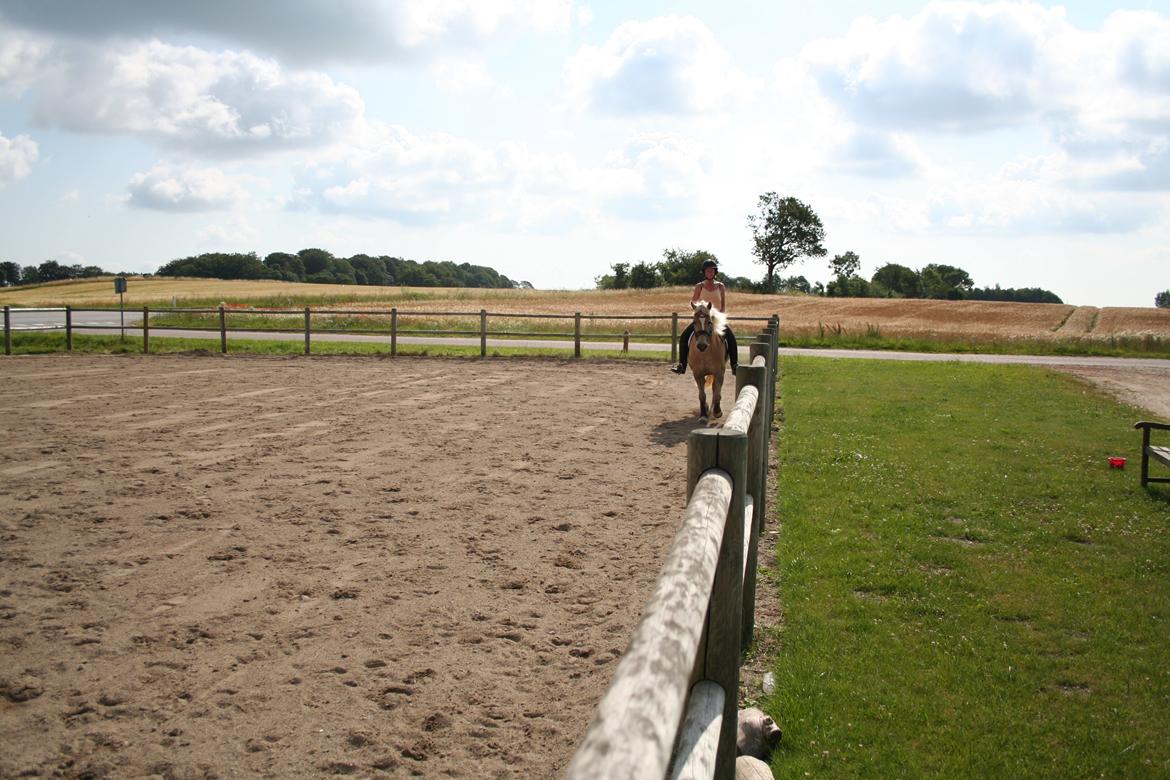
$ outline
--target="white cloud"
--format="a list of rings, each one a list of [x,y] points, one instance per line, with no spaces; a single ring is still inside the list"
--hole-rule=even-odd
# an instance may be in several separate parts
[[[495,84],[483,61],[475,58],[448,58],[436,61],[431,68],[432,76],[437,85],[447,93],[458,94],[489,89]]]
[[[618,27],[603,46],[584,46],[566,62],[564,76],[569,97],[583,107],[605,115],[625,116],[647,114],[702,114],[732,107],[742,101],[753,89],[751,82],[732,62],[730,57],[707,27],[695,17],[666,16],[644,21],[629,21]]]
[[[83,254],[70,250],[66,250],[56,254],[53,258],[55,261],[64,266],[81,265],[85,265],[86,259]]]
[[[1069,234],[1078,235],[1130,233],[1154,223],[1159,215],[1156,206],[1106,194],[1089,197],[1082,193],[1055,190],[1041,182],[1007,182],[995,180],[986,182],[956,184],[936,192],[924,200],[911,200],[887,197],[873,199],[870,204],[872,220],[908,233],[943,234],[955,236],[1014,237],[1039,234],[1044,235]]]
[[[1047,9],[1031,3],[932,2],[911,19],[895,16],[881,22],[865,16],[855,21],[844,38],[816,40],[805,46],[800,56],[824,93],[860,123],[886,127],[957,131],[975,131],[1018,123],[1034,115],[1038,107],[1045,45],[1068,29],[1062,8]]]
[[[155,165],[150,171],[133,175],[129,185],[128,204],[140,208],[178,212],[195,212],[228,209],[247,199],[247,192],[240,182],[231,178],[216,168],[197,168],[193,166],[180,166],[162,162]]]
[[[884,179],[902,178],[915,175],[926,169],[926,161],[913,138],[905,134],[882,133],[864,130],[855,130],[833,152],[829,169],[839,172],[871,178]]]
[[[365,110],[358,92],[317,72],[283,70],[277,63],[244,53],[208,51],[153,41],[107,49],[81,45],[74,47],[59,45],[45,49],[37,77],[26,84],[33,89],[34,114],[40,122],[74,131],[137,134],[170,146],[229,154],[320,145],[344,135]]]
[[[710,174],[712,161],[702,150],[678,137],[661,135],[635,137],[628,142],[621,155],[612,160],[609,179],[620,183],[621,191],[606,193],[604,205],[607,212],[631,220],[674,218],[683,218],[695,213],[704,182]]]
[[[201,244],[211,246],[238,247],[247,247],[254,246],[259,239],[259,233],[244,216],[235,215],[225,222],[216,222],[205,227],[198,235],[198,239]]]
[[[65,204],[74,204],[79,202],[80,198],[80,192],[76,188],[65,193],[58,199],[58,203]]]
[[[399,126],[370,124],[360,144],[337,147],[296,172],[295,195],[287,205],[291,209],[383,219],[410,225],[477,223],[497,227],[541,231],[563,228],[607,214],[633,220],[683,216],[694,212],[711,168],[710,156],[693,145],[673,136],[635,136],[618,152],[596,165],[583,165],[569,154],[536,153],[519,144],[501,144],[491,148],[447,134],[416,135]]]
[[[866,17],[856,21],[844,37],[813,41],[803,49],[799,60],[825,97],[838,107],[844,119],[868,130],[884,129],[909,133],[981,133],[998,128],[1040,127],[1063,155],[1049,155],[1040,167],[1053,183],[1101,189],[1170,190],[1170,163],[1165,155],[1170,123],[1170,19],[1156,13],[1119,11],[1110,16],[1099,31],[1082,31],[1069,24],[1062,7],[1047,8],[1032,2],[932,2],[910,19],[895,16],[880,22]]]
[[[19,135],[14,138],[10,139],[0,134],[0,186],[13,181],[19,180],[29,175],[33,164],[38,159],[39,153],[38,144],[26,135]]]
[[[421,56],[474,43],[512,31],[564,29],[574,20],[571,0],[332,0],[329,4],[313,0],[202,0],[198,2],[140,2],[136,0],[58,0],[47,2],[13,0],[4,4],[0,14],[12,24],[82,40],[106,41],[115,38],[151,38],[191,32],[293,62],[386,62]]]

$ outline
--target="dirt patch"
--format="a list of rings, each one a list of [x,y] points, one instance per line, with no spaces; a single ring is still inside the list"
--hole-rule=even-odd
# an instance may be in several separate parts
[[[556,776],[570,760],[652,588],[684,507],[685,435],[695,425],[693,385],[656,366],[561,361],[57,355],[6,359],[0,381],[7,409],[0,459],[0,775],[131,776]]]
[[[1083,379],[1101,388],[1117,399],[1151,413],[1155,421],[1170,421],[1170,362],[1166,368],[1136,367],[1132,368],[1068,367],[1059,369]]]

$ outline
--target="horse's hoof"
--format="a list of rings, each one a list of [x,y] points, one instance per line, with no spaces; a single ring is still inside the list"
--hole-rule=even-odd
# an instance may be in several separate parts
[[[699,417],[699,420],[698,420],[700,424],[705,424],[709,421],[708,420],[707,416],[704,415]]]
[[[714,417],[719,418],[717,417],[722,417],[723,414],[720,407],[716,406],[714,409]]]

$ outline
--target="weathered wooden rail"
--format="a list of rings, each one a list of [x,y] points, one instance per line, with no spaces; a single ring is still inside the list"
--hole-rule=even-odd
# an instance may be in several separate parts
[[[677,344],[680,331],[680,318],[677,312],[666,315],[641,315],[553,314],[492,312],[482,309],[477,312],[456,312],[400,310],[396,307],[387,310],[279,309],[244,309],[222,306],[211,308],[154,308],[145,306],[124,311],[142,319],[123,328],[141,332],[144,353],[150,353],[150,335],[170,330],[199,331],[219,334],[220,352],[229,352],[229,334],[268,333],[303,334],[305,354],[311,354],[313,335],[325,333],[390,337],[390,355],[397,355],[399,335],[446,337],[451,336],[480,337],[480,356],[487,356],[487,338],[522,338],[573,339],[573,357],[581,358],[583,340],[621,340],[623,351],[628,351],[630,340],[655,341],[670,339],[671,361],[678,361]],[[108,330],[116,326],[79,324],[73,320],[76,313],[120,313],[120,309],[72,307],[21,309],[4,306],[4,336],[5,354],[11,354],[13,329],[9,318],[13,311],[55,312],[62,314],[62,324],[36,328],[42,330],[65,330],[66,351],[72,351],[74,332],[92,330]],[[625,331],[620,333],[604,332],[583,335],[583,323],[602,321],[635,321],[670,321],[670,334],[640,335]],[[533,319],[572,321],[574,330],[565,332],[489,330],[489,322],[494,319],[516,320]],[[465,319],[476,325],[465,329],[422,329],[401,327],[400,318],[424,318]],[[313,327],[313,317],[360,317],[372,322],[382,317],[386,322],[384,327]],[[211,316],[217,321],[215,327],[161,325],[151,322],[151,317],[160,315]],[[229,328],[230,319],[240,316],[278,319],[277,328]],[[732,323],[769,322],[768,318],[732,317]],[[298,327],[288,327],[289,318],[296,318]]]
[[[751,363],[740,366],[736,376],[736,403],[721,427],[694,430],[688,441],[688,501],[671,550],[640,622],[565,776],[570,780],[672,778],[732,780],[735,773],[737,706],[740,660],[753,639],[757,544],[766,510],[766,490],[778,353],[778,317],[750,345]]]

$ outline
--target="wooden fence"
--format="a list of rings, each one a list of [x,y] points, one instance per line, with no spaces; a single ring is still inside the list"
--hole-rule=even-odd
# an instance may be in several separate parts
[[[142,306],[125,312],[136,317],[141,313],[141,320],[123,328],[141,332],[144,353],[150,353],[150,335],[172,330],[218,332],[221,352],[229,351],[229,334],[282,333],[292,338],[294,333],[304,335],[304,354],[311,354],[313,334],[346,334],[390,337],[390,355],[397,355],[399,335],[447,337],[451,336],[478,337],[481,357],[487,355],[489,337],[508,339],[530,337],[573,340],[573,357],[581,358],[583,338],[594,340],[621,340],[623,351],[628,351],[631,339],[662,341],[665,335],[645,336],[632,335],[629,331],[593,333],[583,337],[582,323],[600,321],[670,321],[671,361],[678,361],[677,344],[680,333],[680,315],[676,312],[669,315],[635,315],[547,314],[491,312],[439,312],[391,309],[385,310],[313,310],[309,308],[284,310],[262,309],[240,309],[222,306],[214,308],[153,308]],[[40,330],[65,330],[66,351],[72,351],[74,333],[78,331],[111,330],[120,326],[107,324],[99,325],[76,323],[73,318],[76,313],[120,314],[120,309],[75,307],[23,309],[4,306],[4,342],[6,355],[12,354],[12,336],[11,313],[20,311],[55,312],[63,316],[63,324],[36,328]],[[510,330],[489,330],[491,319],[521,320],[528,319],[560,320],[573,323],[572,332],[533,332]],[[402,329],[399,319],[406,316],[469,320],[475,327],[457,330]],[[313,317],[358,317],[368,318],[381,317],[387,320],[386,327],[313,328]],[[218,324],[214,327],[161,326],[151,322],[151,315],[212,315]],[[233,316],[287,318],[296,317],[299,327],[249,328],[230,328],[229,323]],[[750,318],[732,317],[731,322],[771,322],[770,318]]]
[[[773,319],[750,348],[752,359],[736,373],[736,402],[721,428],[695,429],[688,439],[688,501],[673,546],[631,641],[566,773],[568,780],[671,778],[732,780],[735,774],[737,707],[740,660],[753,639],[757,543],[766,509],[766,488],[777,371],[778,317]]]

